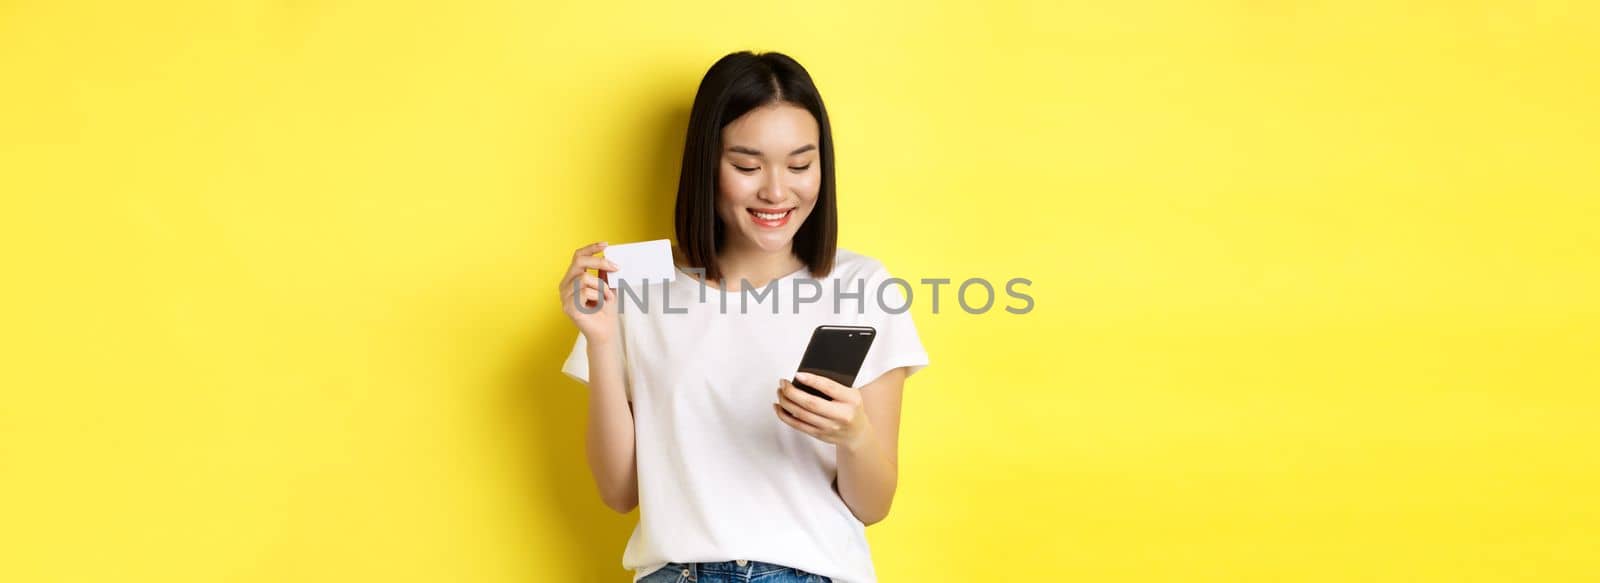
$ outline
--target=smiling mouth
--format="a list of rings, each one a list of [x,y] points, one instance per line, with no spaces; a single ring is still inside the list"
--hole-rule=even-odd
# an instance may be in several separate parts
[[[794,208],[782,208],[782,211],[777,208],[746,208],[750,215],[763,221],[780,221],[789,217],[790,213],[794,213]]]
[[[756,224],[768,227],[780,227],[784,225],[793,214],[794,208],[782,209],[761,209],[747,208],[747,212]]]

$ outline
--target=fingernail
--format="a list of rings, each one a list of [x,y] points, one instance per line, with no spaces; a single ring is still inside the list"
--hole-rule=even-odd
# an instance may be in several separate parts
[[[797,378],[804,379],[808,379],[812,377],[812,375],[808,373],[802,372],[798,372],[796,375]]]
[[[601,241],[600,243],[599,241],[599,245],[603,247],[604,246],[608,245],[608,243],[604,241]]]
[[[620,267],[614,262],[608,260],[607,262],[606,262],[609,267],[615,270],[616,269],[620,269]]]

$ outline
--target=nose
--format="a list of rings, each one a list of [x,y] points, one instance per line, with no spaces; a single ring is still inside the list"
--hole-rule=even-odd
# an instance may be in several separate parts
[[[759,198],[765,202],[774,203],[778,203],[787,199],[784,177],[785,173],[780,169],[771,171],[768,175],[765,186],[759,194]]]

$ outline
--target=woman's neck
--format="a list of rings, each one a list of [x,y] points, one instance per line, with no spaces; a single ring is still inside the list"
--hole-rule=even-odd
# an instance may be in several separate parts
[[[804,267],[804,263],[792,253],[792,245],[776,251],[768,251],[749,246],[729,244],[718,254],[718,263],[723,276],[719,285],[723,290],[734,291],[741,289],[742,281],[747,281],[752,288],[762,288],[773,280],[792,273]]]

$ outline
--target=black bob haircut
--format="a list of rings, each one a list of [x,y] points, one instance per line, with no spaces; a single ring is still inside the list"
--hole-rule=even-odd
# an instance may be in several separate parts
[[[813,278],[825,278],[833,269],[837,242],[837,217],[833,142],[828,117],[819,93],[807,71],[797,61],[782,53],[741,51],[726,55],[711,66],[700,83],[690,114],[675,209],[675,233],[683,258],[690,268],[703,268],[705,281],[720,281],[724,278],[717,259],[725,244],[726,232],[715,211],[723,146],[721,137],[724,127],[753,109],[775,103],[787,103],[808,110],[818,123],[821,183],[814,209],[796,233],[792,252],[805,263]]]

